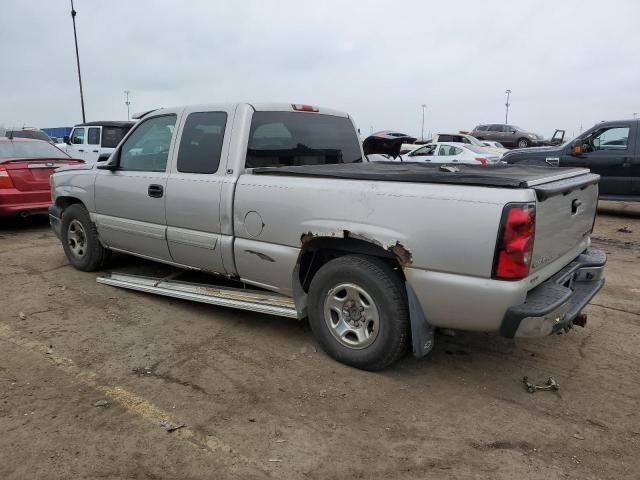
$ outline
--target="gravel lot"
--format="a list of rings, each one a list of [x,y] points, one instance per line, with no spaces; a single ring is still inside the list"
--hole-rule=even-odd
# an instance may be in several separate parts
[[[196,304],[98,285],[93,275],[71,269],[45,218],[0,222],[0,479],[238,478],[359,478],[638,479],[640,466],[640,205],[602,202],[593,243],[609,252],[606,287],[586,310],[589,316],[587,327],[544,339],[511,341],[487,334],[437,335],[434,353],[420,361],[409,357],[382,373],[361,372],[334,362],[319,350],[306,323]],[[526,393],[521,382],[524,374],[541,383],[551,375],[562,385],[559,392]],[[122,256],[115,267],[141,261]],[[183,427],[168,433],[161,422],[169,424]]]

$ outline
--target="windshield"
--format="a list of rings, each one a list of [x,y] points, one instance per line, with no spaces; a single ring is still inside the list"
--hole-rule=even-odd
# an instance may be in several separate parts
[[[485,145],[476,138],[472,136],[467,136],[467,137],[473,146],[474,145],[480,147],[484,147]]]
[[[50,137],[43,132],[38,130],[12,130],[14,131],[7,132],[7,136],[11,135],[12,137],[17,138],[28,138],[42,140],[50,143]]]
[[[67,154],[62,151],[51,144],[46,142],[36,141],[9,141],[5,142],[0,142],[0,159],[13,158],[57,158],[66,159],[70,158]]]
[[[471,151],[475,153],[485,153],[486,155],[486,149],[485,151],[484,145],[477,146],[475,145],[465,145],[466,148]]]

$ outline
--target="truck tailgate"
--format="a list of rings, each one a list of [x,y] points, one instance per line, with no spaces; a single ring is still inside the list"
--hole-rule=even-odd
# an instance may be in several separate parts
[[[573,254],[577,246],[586,241],[592,229],[597,209],[598,193],[598,175],[586,174],[580,176],[539,185],[532,187],[536,192],[537,197],[536,214],[536,229],[531,267],[531,273],[535,272],[546,265],[566,255]],[[574,258],[567,258],[568,263]]]

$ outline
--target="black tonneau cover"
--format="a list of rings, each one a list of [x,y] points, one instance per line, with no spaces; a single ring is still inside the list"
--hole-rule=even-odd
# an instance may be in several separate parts
[[[397,162],[366,162],[364,163],[354,163],[319,165],[256,168],[252,170],[253,174],[319,177],[362,180],[424,183],[457,184],[509,188],[527,188],[549,182],[584,175],[580,183],[597,183],[599,175],[586,175],[588,170],[580,168],[565,168],[541,166],[513,165],[482,165],[450,164],[446,167],[455,167],[456,171],[450,171],[441,164]],[[571,186],[576,187],[575,180]]]

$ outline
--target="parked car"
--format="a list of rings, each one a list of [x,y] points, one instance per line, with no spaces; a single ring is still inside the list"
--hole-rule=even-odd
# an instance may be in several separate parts
[[[563,169],[500,165],[490,167],[460,164],[455,169],[422,163],[382,164],[363,161],[363,151],[354,124],[348,114],[307,104],[238,104],[159,109],[144,117],[128,134],[105,163],[61,169],[52,176],[51,223],[71,264],[80,271],[103,269],[111,251],[119,251],[236,280],[237,288],[213,284],[203,288],[165,278],[152,279],[116,273],[99,279],[102,283],[191,300],[308,320],[323,349],[336,360],[364,369],[379,370],[398,360],[412,346],[415,355],[425,355],[433,348],[433,327],[494,332],[510,337],[539,336],[570,329],[573,321],[585,324],[580,312],[602,286],[606,254],[588,247],[596,211],[598,176],[579,168]]]
[[[406,154],[401,157],[402,161],[409,162],[453,163],[460,163],[482,165],[499,162],[501,155],[489,154],[484,147],[479,147],[472,145],[458,143],[442,142],[436,142],[419,147]]]
[[[589,168],[592,172],[601,176],[599,192],[602,199],[640,201],[640,119],[602,122],[597,124],[571,141],[559,146],[545,147],[511,151],[503,157],[504,161],[511,164],[547,165],[565,167],[578,167]]]
[[[0,137],[0,216],[17,215],[25,216],[35,213],[45,213],[52,202],[49,181],[50,174],[59,166],[77,165],[85,163],[79,160],[73,159],[65,153],[48,142],[24,138],[15,138]]]
[[[74,157],[83,159],[87,163],[95,163],[102,154],[110,154],[135,123],[128,121],[96,121],[76,125],[69,136],[64,138],[66,144],[65,151]]]
[[[501,156],[509,150],[500,145],[499,147],[486,145],[476,138],[471,135],[459,133],[453,134],[441,133],[434,136],[432,142],[446,142],[461,143],[467,145],[472,145],[483,149],[483,151],[492,155],[496,155]]]
[[[526,148],[532,146],[538,146],[546,144],[544,137],[538,134],[526,131],[514,125],[498,124],[477,125],[470,134],[480,140],[491,140],[500,142],[504,147],[511,147]]]

